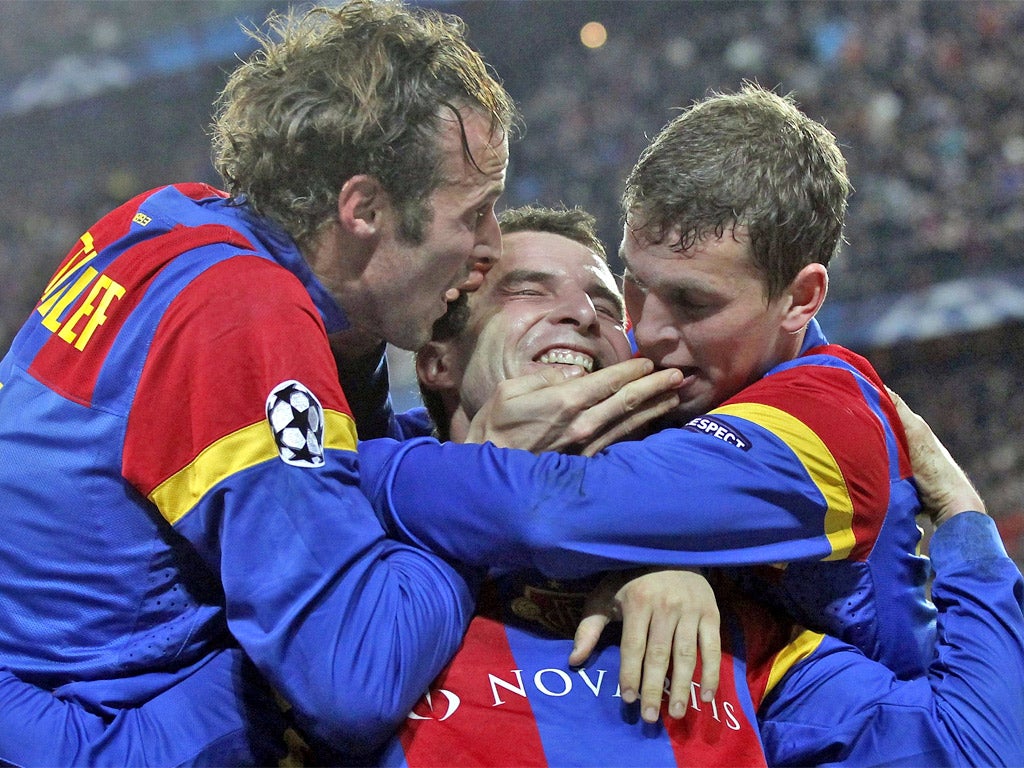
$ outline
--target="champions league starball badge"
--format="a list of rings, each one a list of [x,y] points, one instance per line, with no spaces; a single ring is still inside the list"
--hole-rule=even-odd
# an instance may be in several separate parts
[[[325,463],[323,446],[324,424],[323,407],[310,390],[296,380],[290,380],[277,385],[271,392],[266,401],[267,418],[282,460],[289,465],[300,467],[319,467]]]

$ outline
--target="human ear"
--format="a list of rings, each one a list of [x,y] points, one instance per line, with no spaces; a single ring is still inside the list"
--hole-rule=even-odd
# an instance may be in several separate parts
[[[827,294],[828,282],[827,268],[819,263],[811,263],[802,268],[786,290],[789,302],[782,321],[783,328],[790,332],[797,332],[805,328],[821,307]]]
[[[438,392],[456,390],[459,386],[453,361],[454,351],[449,343],[444,342],[430,341],[416,353],[415,360],[416,375],[420,383],[425,389]]]
[[[363,173],[347,179],[339,192],[337,205],[339,222],[344,230],[356,236],[365,238],[377,236],[381,229],[384,217],[391,205],[389,197],[380,183],[375,177]]]

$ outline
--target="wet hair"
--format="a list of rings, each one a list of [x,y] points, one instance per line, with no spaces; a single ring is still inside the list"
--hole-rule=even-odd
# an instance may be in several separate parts
[[[753,263],[764,277],[767,298],[777,298],[805,265],[816,262],[826,266],[840,248],[848,197],[852,191],[843,156],[832,133],[800,111],[791,96],[781,96],[748,81],[736,94],[713,94],[689,107],[665,126],[641,156],[627,179],[622,206],[629,229],[657,244],[672,236],[678,238],[672,245],[683,252],[708,235],[720,236],[739,224],[749,230]]]
[[[338,195],[346,179],[364,173],[377,178],[400,213],[400,235],[414,242],[420,241],[432,213],[424,201],[442,184],[441,120],[458,119],[465,151],[471,162],[460,110],[475,110],[490,118],[491,133],[508,132],[517,124],[518,116],[511,98],[465,39],[464,25],[458,18],[388,0],[352,0],[336,8],[316,7],[304,13],[271,14],[266,23],[268,31],[248,30],[261,47],[232,73],[218,100],[213,133],[214,163],[233,199],[245,199],[257,213],[277,221],[303,248],[336,214]]]
[[[607,262],[606,250],[597,233],[596,219],[589,213],[581,208],[553,208],[528,205],[503,211],[498,218],[503,237],[518,232],[539,232],[560,235],[583,245]],[[446,341],[456,338],[464,332],[469,321],[470,314],[467,294],[462,293],[456,301],[450,303],[445,314],[433,323],[431,341]],[[435,425],[435,436],[445,441],[450,439],[449,421],[450,416],[439,393],[428,389],[420,382],[419,386],[421,397]]]

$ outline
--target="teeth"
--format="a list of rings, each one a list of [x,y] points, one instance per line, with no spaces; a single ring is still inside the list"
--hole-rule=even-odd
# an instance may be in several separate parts
[[[578,352],[567,350],[550,350],[539,357],[538,362],[545,364],[557,364],[576,365],[581,367],[589,373],[593,371],[594,361],[592,357]]]

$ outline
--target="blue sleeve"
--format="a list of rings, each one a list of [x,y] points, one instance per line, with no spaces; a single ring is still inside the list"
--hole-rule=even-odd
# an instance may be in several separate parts
[[[1024,582],[1017,567],[1007,558],[991,518],[977,513],[962,513],[940,527],[932,539],[931,552],[936,574],[932,595],[939,612],[939,632],[935,653],[925,678],[902,682],[880,664],[870,661],[853,648],[827,637],[813,654],[793,667],[762,705],[759,713],[767,761],[772,765],[1024,765]]]
[[[296,719],[313,738],[351,755],[372,751],[390,736],[458,647],[474,607],[474,591],[466,576],[437,556],[389,539],[360,490],[356,432],[323,329],[301,285],[282,279],[281,296],[271,317],[258,308],[251,281],[224,298],[217,297],[209,271],[176,296],[181,310],[166,314],[160,328],[133,403],[124,472],[149,494],[163,518],[190,542],[212,574],[210,605],[222,603],[228,631],[295,712]],[[146,421],[151,411],[175,400],[188,400],[187,409],[177,406],[173,432],[156,436]],[[247,371],[215,400],[204,396],[204,384],[225,375],[224,371]],[[154,361],[189,349],[189,364],[165,373]],[[152,492],[145,486],[156,465],[167,477]],[[150,444],[166,440],[168,455],[159,454]],[[218,277],[245,278],[232,272]]]
[[[323,470],[298,469],[274,459],[233,475],[175,526],[205,552],[219,540],[215,555],[226,598],[228,626],[236,639],[293,709],[299,722],[311,735],[338,750],[361,755],[376,748],[392,734],[425,689],[458,648],[474,607],[474,590],[466,576],[437,557],[386,538],[356,481],[357,456],[353,451],[328,450]],[[216,520],[220,535],[201,529]]]
[[[357,425],[360,439],[387,437],[400,440],[433,435],[434,425],[426,409],[420,406],[401,413],[395,413],[391,397],[386,348],[383,344],[372,353],[357,360],[338,362],[339,379]]]
[[[217,652],[179,683],[140,706],[121,709],[112,716],[94,714],[75,701],[63,700],[52,692],[25,682],[6,670],[0,670],[0,763],[22,767],[35,766],[85,765],[116,768],[129,765],[176,766],[270,765],[278,762],[285,750],[284,735],[287,726],[280,709],[265,690],[266,703],[255,698],[266,686],[255,680],[256,672],[239,648]]]
[[[639,441],[613,445],[594,458],[501,449],[492,445],[440,444],[430,439],[365,441],[360,446],[362,487],[388,529],[400,538],[462,562],[479,566],[533,567],[555,578],[573,578],[605,570],[646,564],[688,566],[748,565],[844,556],[825,532],[825,515],[832,511],[824,494],[789,447],[752,423],[742,429],[758,436],[757,448],[747,451],[706,435],[672,428]]]

